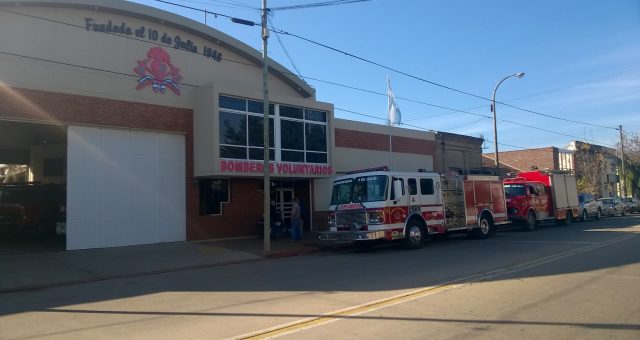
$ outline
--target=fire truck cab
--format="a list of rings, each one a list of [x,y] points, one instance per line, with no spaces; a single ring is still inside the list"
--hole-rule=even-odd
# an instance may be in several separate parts
[[[353,242],[362,244],[376,240],[401,240],[408,249],[420,248],[429,234],[445,234],[456,231],[467,232],[478,238],[486,238],[493,234],[495,225],[507,223],[503,184],[496,176],[463,175],[453,174],[444,176],[434,172],[396,172],[379,170],[354,173],[336,178],[333,184],[328,225],[328,231],[318,233],[319,240]]]

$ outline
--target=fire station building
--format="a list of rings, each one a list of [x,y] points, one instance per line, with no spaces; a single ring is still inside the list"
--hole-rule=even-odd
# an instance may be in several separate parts
[[[260,53],[244,43],[206,25],[158,9],[118,0],[0,0],[0,164],[28,165],[27,181],[63,185],[66,191],[66,219],[65,250],[191,240],[255,236],[260,232],[257,223],[262,214],[263,103],[262,98],[262,65]],[[330,178],[350,170],[391,164],[393,170],[432,170],[436,146],[434,133],[333,118],[333,104],[317,101],[314,89],[272,59],[269,63],[271,194],[285,220],[293,198],[298,196],[305,207],[304,230],[320,230],[329,203]]]

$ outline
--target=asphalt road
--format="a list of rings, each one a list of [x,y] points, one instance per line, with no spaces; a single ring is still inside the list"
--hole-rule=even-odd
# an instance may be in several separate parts
[[[367,252],[328,253],[131,278],[0,295],[0,339],[45,338],[133,338],[148,339],[280,337],[294,339],[425,339],[467,339],[471,338],[498,339],[534,338],[539,339],[640,339],[640,214],[562,226],[543,226],[531,233],[514,230],[502,231],[489,240],[475,240],[459,237],[429,242],[421,250],[407,251],[390,245]]]

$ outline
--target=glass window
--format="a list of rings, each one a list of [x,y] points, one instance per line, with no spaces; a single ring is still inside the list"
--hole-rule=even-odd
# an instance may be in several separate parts
[[[221,145],[220,148],[220,157],[222,158],[243,159],[247,159],[247,149],[244,147],[237,147]]]
[[[395,197],[393,187],[393,182],[397,180],[399,180],[401,185],[402,194],[404,195],[405,192],[404,179],[400,178],[393,178],[391,182],[390,198],[391,200],[395,200]]]
[[[281,120],[281,145],[283,149],[304,150],[304,127],[302,122],[299,122],[287,120]]]
[[[420,189],[421,195],[432,195],[434,194],[434,190],[433,179],[429,178],[421,178],[420,181]]]
[[[280,105],[280,116],[285,117],[301,119],[303,119],[303,109],[301,108]]]
[[[241,111],[246,111],[247,109],[247,101],[244,99],[230,97],[224,96],[220,96],[219,99],[219,107],[229,109]]]
[[[327,117],[326,119],[327,113],[323,111],[310,110],[308,109],[306,110],[305,111],[305,119],[314,121],[325,122],[327,121]]]
[[[249,112],[262,114],[263,112],[263,102],[249,100],[248,103],[248,110]],[[270,103],[269,108],[269,114],[272,115],[274,114],[274,105]]]
[[[249,159],[252,160],[263,160],[264,158],[264,153],[263,148],[249,148]],[[271,148],[270,149],[270,160],[275,160],[275,149]]]
[[[381,175],[376,176],[365,176],[356,178],[353,183],[352,198],[352,202],[365,202],[380,201],[384,200],[387,181],[387,176]]]
[[[222,208],[223,203],[227,203],[230,201],[229,196],[229,180],[223,179],[198,179],[199,191],[199,216],[210,215],[220,215],[223,213]]]
[[[326,125],[305,123],[306,143],[306,150],[313,151],[327,151],[326,132]]]
[[[219,118],[220,136],[220,144],[241,145],[246,146],[247,141],[246,137],[246,116],[241,114],[237,114],[226,112],[220,112]]]
[[[408,185],[409,195],[417,195],[417,183],[416,179],[412,178],[408,179]]]
[[[281,153],[281,157],[282,161],[297,162],[304,162],[304,156],[305,156],[304,152],[292,151],[282,150]]]
[[[508,184],[504,185],[504,187],[505,192],[506,196],[522,196],[526,195],[526,188],[524,185],[520,184]]]
[[[306,162],[309,163],[327,163],[327,154],[325,153],[307,152],[306,155]]]
[[[263,132],[264,134],[263,125],[263,117],[248,115],[249,141],[249,146],[253,146],[264,147],[264,142],[263,144],[264,139]],[[270,147],[274,146],[274,119],[270,117],[269,122],[269,145]]]

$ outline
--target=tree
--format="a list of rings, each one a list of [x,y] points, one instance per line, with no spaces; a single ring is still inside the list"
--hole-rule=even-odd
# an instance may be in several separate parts
[[[623,183],[626,187],[624,191],[629,196],[633,195],[637,197],[640,196],[640,136],[637,133],[633,134],[623,134],[625,170],[625,176]],[[616,145],[620,153],[620,144]]]
[[[590,193],[596,197],[600,197],[600,189],[602,184],[602,180],[604,172],[604,168],[605,158],[602,152],[591,150],[591,145],[587,143],[581,143],[575,147],[577,148],[575,153],[576,169],[578,191],[581,192]]]

